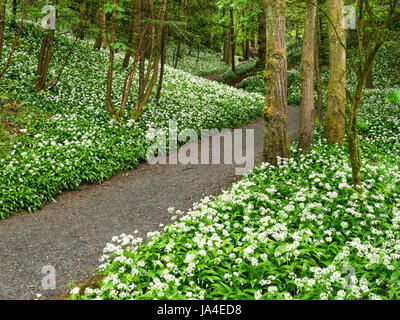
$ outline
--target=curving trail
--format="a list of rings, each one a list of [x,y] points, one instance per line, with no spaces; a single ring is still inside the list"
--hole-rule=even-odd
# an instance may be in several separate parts
[[[144,163],[133,170],[121,172],[104,184],[82,185],[79,191],[66,192],[57,198],[55,203],[48,204],[36,213],[10,217],[4,221],[0,221],[0,299],[35,299],[38,293],[42,293],[42,299],[54,299],[66,291],[68,283],[73,279],[77,282],[83,281],[93,275],[93,270],[99,265],[98,261],[106,244],[113,236],[138,230],[138,235],[145,239],[147,232],[158,230],[160,224],[169,224],[171,216],[166,209],[173,207],[185,211],[191,208],[193,203],[198,201],[207,195],[214,195],[231,186],[234,181],[242,177],[235,175],[235,165],[151,165]],[[263,121],[259,119],[241,128],[255,130],[255,163],[262,161]],[[56,273],[56,290],[42,290],[42,267],[46,265],[54,266]],[[299,107],[289,106],[288,111],[288,124],[290,140],[293,141],[297,136],[299,125]],[[221,143],[221,153],[223,153],[223,143]]]

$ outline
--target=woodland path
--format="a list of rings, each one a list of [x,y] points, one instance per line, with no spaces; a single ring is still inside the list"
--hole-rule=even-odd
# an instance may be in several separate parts
[[[81,186],[79,191],[66,192],[56,198],[56,203],[49,203],[36,213],[10,217],[0,223],[0,299],[35,299],[38,293],[42,294],[41,299],[54,299],[67,290],[67,284],[73,279],[78,282],[88,279],[98,265],[103,249],[113,236],[123,233],[131,234],[138,229],[138,235],[145,240],[147,232],[159,230],[161,225],[171,223],[168,207],[173,207],[185,211],[191,208],[193,203],[200,201],[204,196],[217,194],[231,186],[233,182],[242,178],[235,174],[236,165],[166,165],[142,163],[135,169],[119,173],[104,184],[86,184]],[[255,130],[255,163],[262,162],[263,122],[259,119],[241,128]],[[43,276],[41,272],[44,265],[54,266],[56,273],[56,290],[42,290],[41,285]],[[289,106],[288,111],[288,125],[290,142],[296,138],[299,127],[299,107]],[[223,143],[221,143],[221,153],[223,153]]]

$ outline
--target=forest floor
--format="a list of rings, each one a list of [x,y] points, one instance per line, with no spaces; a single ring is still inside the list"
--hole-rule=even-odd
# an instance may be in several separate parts
[[[142,163],[137,169],[121,172],[104,184],[84,184],[79,191],[66,192],[56,198],[56,203],[49,203],[36,213],[10,217],[0,224],[0,231],[2,235],[0,239],[0,299],[34,299],[39,292],[43,299],[55,299],[66,290],[71,279],[80,282],[90,277],[98,265],[103,249],[113,236],[124,233],[131,234],[138,229],[137,235],[145,239],[148,232],[160,229],[160,224],[169,224],[172,215],[168,211],[169,206],[184,211],[189,209],[206,195],[214,195],[229,187],[242,177],[235,174],[235,165],[166,165]],[[240,128],[255,130],[255,164],[260,163],[262,159],[263,122],[259,119]],[[42,268],[46,265],[54,266],[56,273],[56,290],[42,290]],[[290,142],[296,138],[299,126],[299,107],[291,106],[288,110],[288,125]],[[224,146],[221,142],[221,155],[223,156]]]

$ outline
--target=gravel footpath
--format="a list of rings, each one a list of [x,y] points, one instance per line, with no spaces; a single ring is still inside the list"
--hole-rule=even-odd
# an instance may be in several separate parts
[[[218,194],[222,190],[230,187],[233,182],[241,178],[235,174],[236,165],[151,165],[144,163],[133,170],[121,172],[104,184],[82,185],[79,191],[66,192],[56,198],[56,203],[49,203],[36,213],[14,216],[0,222],[0,299],[35,299],[38,293],[42,294],[42,299],[53,299],[65,292],[72,279],[79,283],[93,275],[93,271],[99,264],[99,259],[106,244],[114,236],[122,233],[131,234],[135,229],[139,231],[138,235],[145,239],[148,231],[160,230],[159,224],[169,224],[171,215],[166,211],[170,207],[186,211],[205,196]],[[258,164],[262,159],[263,121],[259,119],[241,128],[246,129],[255,129],[255,160]],[[56,273],[56,289],[42,290],[42,268],[47,265],[54,266]],[[299,107],[289,107],[288,122],[290,141],[295,140],[299,127]]]

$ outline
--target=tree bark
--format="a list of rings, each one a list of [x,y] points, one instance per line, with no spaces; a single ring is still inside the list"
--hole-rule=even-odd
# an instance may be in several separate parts
[[[130,59],[134,50],[135,46],[137,46],[138,38],[139,37],[135,38],[135,34],[139,35],[140,33],[140,24],[141,0],[133,0],[132,3],[132,11],[130,24],[129,29],[129,34],[128,39],[129,47],[126,52],[125,55],[123,63],[123,67],[124,69],[128,67]]]
[[[3,43],[5,24],[6,5],[7,0],[0,0],[0,62],[2,57]]]
[[[102,47],[104,40],[105,20],[105,16],[102,10],[100,8],[97,12],[96,18],[96,22],[98,30],[96,40],[94,45],[94,49],[98,50]]]
[[[49,66],[52,54],[53,49],[53,45],[55,30],[44,30],[44,33],[39,54],[37,69],[37,76],[36,83],[35,87],[37,91],[43,90],[45,87],[47,76]],[[53,4],[55,4],[55,0],[53,0]]]
[[[231,63],[232,71],[235,71],[236,67],[235,66],[235,49],[236,47],[234,29],[234,20],[233,9],[230,9],[230,19],[231,17],[230,24],[230,37],[231,55]]]
[[[78,35],[79,39],[83,40],[84,38],[84,33],[86,26],[86,2],[84,1],[82,1],[80,7],[79,20],[80,20],[78,28]]]
[[[259,59],[257,63],[259,67],[263,67],[265,65],[266,59],[266,18],[264,10],[258,15],[258,46],[259,44],[258,53],[258,57]]]
[[[327,109],[324,122],[323,136],[329,144],[343,144],[345,133],[345,117],[346,95],[346,50],[345,46],[346,40],[345,36],[343,10],[343,0],[328,0],[328,15],[330,20],[329,27],[329,39],[330,67],[329,80],[327,96]]]
[[[317,112],[315,120],[315,124],[320,124],[322,120],[323,95],[322,90],[322,82],[320,68],[319,42],[319,33],[318,22],[318,18],[316,18],[316,22],[315,43],[315,76],[316,80],[317,98]]]
[[[369,89],[374,89],[373,78],[373,69],[371,66],[371,68],[367,75],[366,82],[366,88]]]
[[[314,51],[315,41],[315,30],[316,22],[315,24],[316,10],[316,0],[307,0],[306,19],[303,38],[303,44],[302,59],[301,63],[302,67],[302,95],[300,107],[301,110],[300,117],[299,148],[301,148],[303,152],[309,153],[313,142],[314,130],[314,73],[315,63],[314,59],[315,55]]]
[[[278,157],[285,158],[290,158],[290,152],[287,125],[287,57],[286,53],[285,26],[286,0],[264,0],[266,16],[266,62],[264,76],[266,84],[266,96],[265,105],[263,110],[264,130],[264,138],[263,153],[264,161],[268,162],[273,165],[278,164]]]
[[[117,0],[114,0],[114,7],[112,13],[112,17],[110,35],[110,42],[107,40],[109,47],[110,54],[109,57],[109,67],[107,80],[106,99],[107,106],[110,116],[117,120],[118,117],[117,112],[112,100],[112,92],[113,76],[114,66],[115,50],[113,45],[115,41],[116,19],[117,14],[116,5],[118,4]],[[108,38],[107,33],[105,38]]]
[[[163,81],[165,65],[166,54],[165,49],[166,37],[167,35],[166,30],[164,27],[162,31],[161,44],[161,63],[159,79],[156,96],[156,101],[159,102],[161,95]]]
[[[231,65],[232,63],[231,59],[232,59],[231,47],[230,42],[231,37],[230,34],[230,30],[229,28],[225,28],[224,33],[224,61],[227,65]]]
[[[16,21],[17,7],[17,0],[13,0],[12,3],[12,14],[11,27],[15,27],[16,26],[16,22],[14,21]]]

